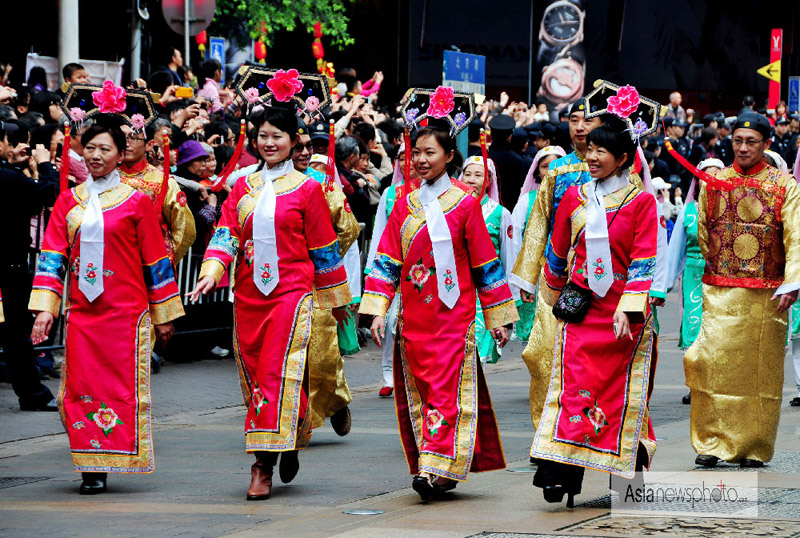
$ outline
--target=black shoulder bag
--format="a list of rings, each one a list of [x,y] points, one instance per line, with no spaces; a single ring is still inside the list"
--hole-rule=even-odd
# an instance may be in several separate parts
[[[593,295],[592,291],[569,281],[562,290],[561,294],[554,305],[552,311],[555,317],[570,323],[580,323],[585,317],[590,307]],[[609,231],[619,211],[634,189],[624,198],[608,226]]]

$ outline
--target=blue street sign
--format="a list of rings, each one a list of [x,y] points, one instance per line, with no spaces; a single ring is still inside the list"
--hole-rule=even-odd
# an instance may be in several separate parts
[[[444,51],[443,74],[443,85],[452,87],[457,91],[471,93],[485,94],[485,70],[486,60],[485,56],[476,55],[447,50],[449,51]]]
[[[800,76],[789,76],[788,103],[788,108],[789,112],[794,113],[800,111]]]
[[[225,39],[218,37],[210,37],[209,40],[208,59],[217,59],[224,68],[225,65]],[[225,70],[223,67],[222,77],[223,76],[221,83],[224,84]]]

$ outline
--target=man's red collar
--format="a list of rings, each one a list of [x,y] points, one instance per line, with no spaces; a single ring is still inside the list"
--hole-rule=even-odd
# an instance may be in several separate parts
[[[767,166],[766,162],[763,159],[762,161],[750,168],[745,170],[739,165],[737,161],[734,161],[733,167],[736,172],[741,175],[748,176],[756,175],[757,174],[764,170]]]
[[[122,172],[130,175],[139,173],[146,169],[149,163],[146,159],[142,159],[142,160],[132,165],[129,165],[125,163],[121,164],[120,168]]]

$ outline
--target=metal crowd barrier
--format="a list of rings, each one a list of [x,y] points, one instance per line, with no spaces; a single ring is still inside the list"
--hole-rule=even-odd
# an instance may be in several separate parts
[[[220,287],[214,292],[206,296],[202,296],[197,303],[191,303],[186,296],[195,288],[202,262],[202,256],[194,254],[191,248],[187,254],[176,267],[176,280],[184,307],[187,311],[197,305],[227,302],[232,301],[232,296],[229,286]],[[64,301],[62,301],[61,312],[51,338],[43,345],[35,347],[39,351],[53,350],[63,348],[65,339],[64,328]],[[30,255],[29,260],[31,271],[35,270],[35,265],[39,255],[41,244],[42,221],[46,221],[46,215],[42,214],[38,217],[35,229],[32,234],[35,239]],[[360,277],[363,290],[364,270],[369,243],[364,223],[360,223],[360,232],[357,239],[361,256],[361,268]],[[195,330],[188,328],[175,332],[179,335],[216,330],[229,329],[228,325]]]

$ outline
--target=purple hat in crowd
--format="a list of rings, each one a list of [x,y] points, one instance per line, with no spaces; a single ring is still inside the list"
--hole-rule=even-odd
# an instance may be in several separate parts
[[[178,149],[178,153],[177,166],[180,166],[193,160],[200,158],[204,158],[208,157],[208,152],[203,147],[200,142],[193,140],[188,140],[182,144]]]

